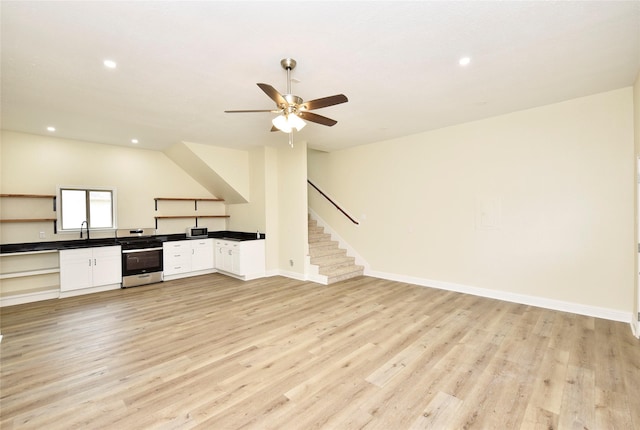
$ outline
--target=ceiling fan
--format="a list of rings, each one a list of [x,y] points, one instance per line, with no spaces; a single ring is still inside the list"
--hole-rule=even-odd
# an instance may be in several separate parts
[[[269,110],[226,110],[225,113],[248,113],[263,112],[278,113],[279,115],[272,120],[272,126],[271,131],[281,131],[289,134],[289,144],[293,147],[293,130],[300,131],[306,124],[304,120],[327,126],[331,126],[336,125],[337,121],[309,111],[348,102],[347,96],[340,94],[312,100],[306,102],[301,98],[291,93],[291,72],[296,66],[296,60],[289,58],[281,60],[280,64],[287,71],[287,90],[286,94],[279,93],[273,86],[263,83],[257,83],[258,87],[264,91],[276,104],[276,108]]]

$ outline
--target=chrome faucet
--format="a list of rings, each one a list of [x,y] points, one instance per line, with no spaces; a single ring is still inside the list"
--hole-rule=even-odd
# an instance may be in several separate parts
[[[86,220],[81,223],[80,233],[80,237],[82,240],[83,236],[82,229],[83,225],[86,225],[86,231],[87,235],[86,239],[88,240],[90,239],[90,235],[89,230],[88,223]]]

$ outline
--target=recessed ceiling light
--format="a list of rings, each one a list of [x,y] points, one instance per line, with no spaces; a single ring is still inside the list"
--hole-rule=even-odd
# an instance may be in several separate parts
[[[56,130],[56,128],[52,126],[48,126],[47,129],[50,132],[55,132]]]
[[[140,143],[139,142],[139,140],[134,138],[135,139],[131,139],[131,143],[136,144]]]
[[[471,58],[466,56],[465,57],[461,57],[459,60],[459,65],[462,66],[466,66],[470,64],[471,60]]]
[[[106,60],[103,61],[104,66],[108,68],[114,69],[117,67],[117,63],[115,61],[106,59],[108,60]]]

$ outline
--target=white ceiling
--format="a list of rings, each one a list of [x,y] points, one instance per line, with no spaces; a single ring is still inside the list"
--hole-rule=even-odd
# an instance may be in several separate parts
[[[244,149],[256,145],[287,145],[286,134],[270,131],[271,113],[225,114],[224,109],[272,109],[275,105],[255,84],[265,82],[286,93],[286,73],[279,64],[284,57],[297,59],[292,93],[308,100],[344,92],[350,102],[314,111],[339,121],[333,128],[311,123],[295,136],[311,147],[329,151],[402,136],[632,85],[640,69],[640,1],[556,2],[543,1],[485,2],[474,1],[392,2],[371,1],[309,2],[184,1],[114,2],[84,1],[47,2],[1,1],[2,129],[47,135],[46,126],[55,125],[59,137],[130,146],[132,137],[141,140],[137,147],[161,149],[181,140]],[[460,67],[457,60],[466,54],[473,59],[468,67]],[[116,60],[116,70],[104,68],[103,59]]]

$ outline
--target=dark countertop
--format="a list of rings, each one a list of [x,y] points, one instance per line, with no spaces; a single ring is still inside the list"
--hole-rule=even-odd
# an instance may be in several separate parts
[[[40,242],[5,244],[0,245],[0,254],[11,253],[59,250],[83,248],[109,246],[114,246],[119,244],[116,238],[103,238],[99,239],[84,239],[60,241]],[[219,239],[225,239],[239,241],[257,240],[256,233],[252,233],[231,231],[217,231],[213,232],[209,232],[208,238]],[[168,235],[157,235],[153,236],[162,242],[171,241],[187,240],[186,234],[172,234]],[[266,238],[264,234],[260,232],[260,240]]]

